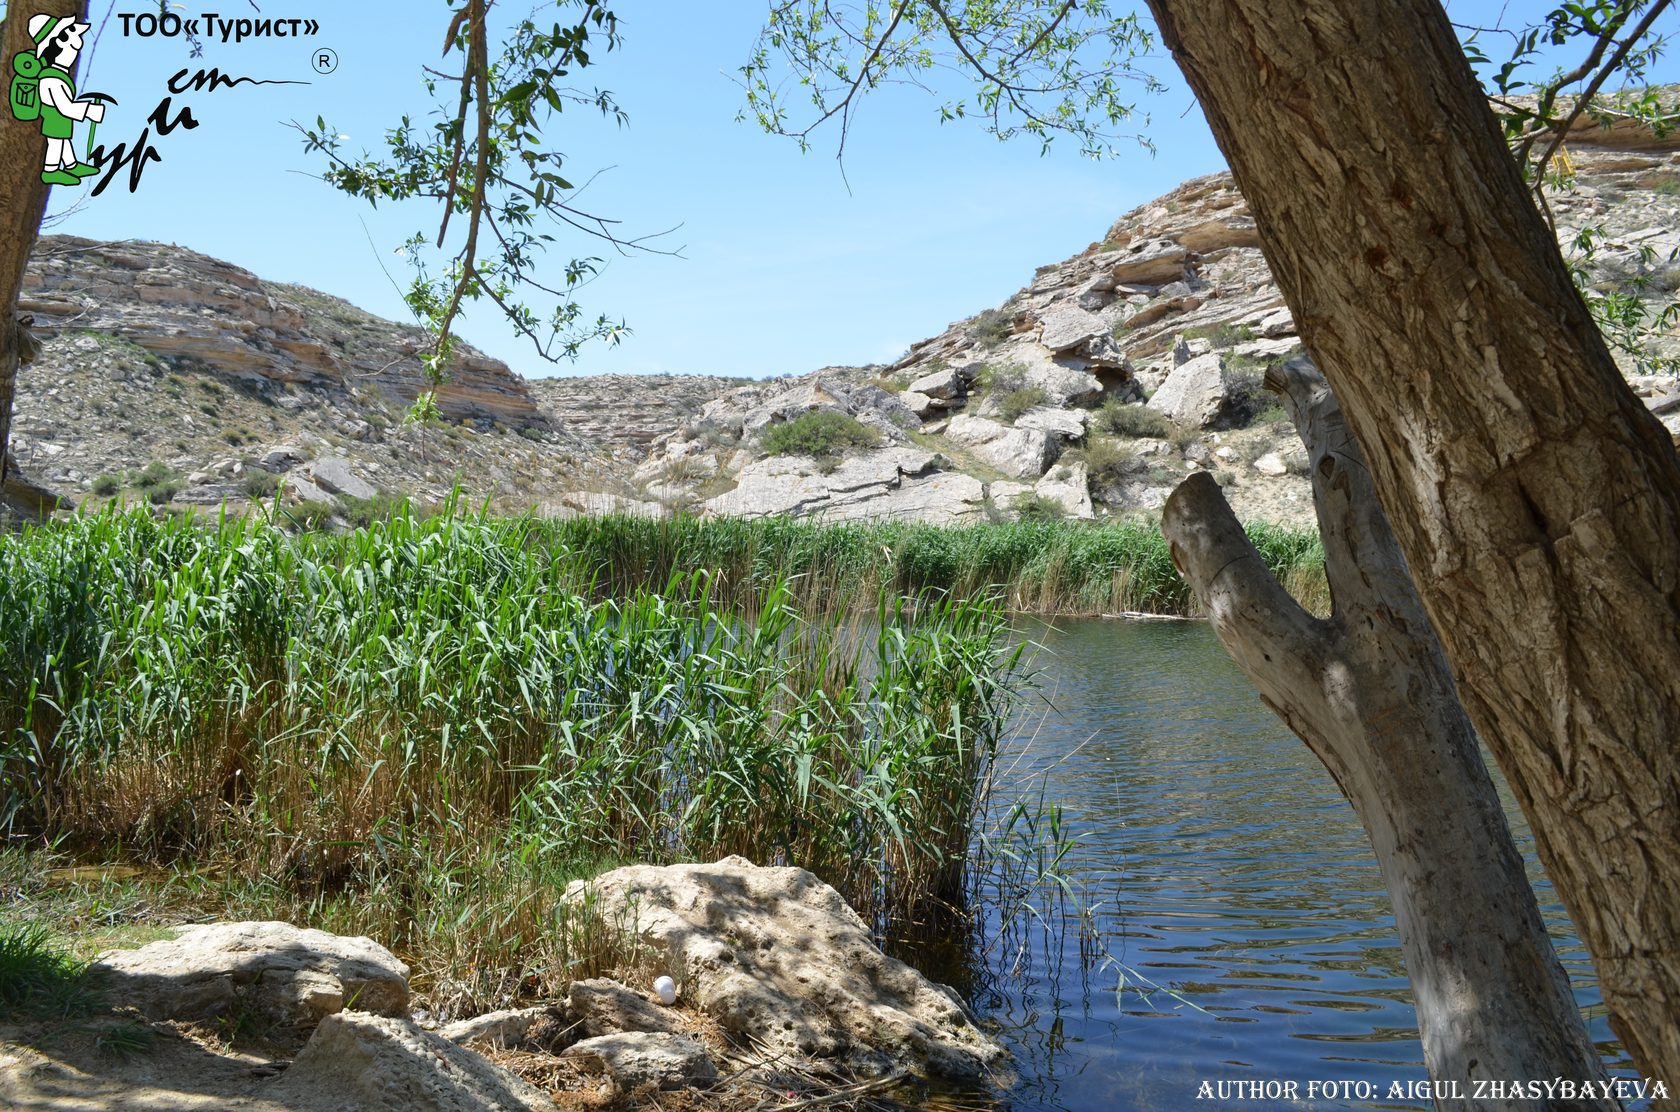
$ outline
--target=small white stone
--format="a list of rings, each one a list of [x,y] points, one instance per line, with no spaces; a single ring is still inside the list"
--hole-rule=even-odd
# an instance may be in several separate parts
[[[676,999],[676,987],[672,978],[668,976],[661,976],[655,980],[653,987],[661,1002],[666,1005],[673,1005]]]

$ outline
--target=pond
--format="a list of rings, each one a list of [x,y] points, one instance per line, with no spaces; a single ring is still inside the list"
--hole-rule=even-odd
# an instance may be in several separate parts
[[[1082,837],[1065,870],[1095,904],[1082,961],[1080,929],[995,934],[970,984],[978,1010],[1004,1032],[1022,1078],[1005,1103],[1017,1110],[1174,1109],[1221,1106],[1226,1102],[1194,1100],[1202,1081],[1296,1081],[1304,1098],[1308,1081],[1341,1083],[1340,1099],[1243,1099],[1242,1108],[1427,1108],[1428,1101],[1383,1099],[1391,1084],[1426,1081],[1398,938],[1378,869],[1357,819],[1314,757],[1264,706],[1203,623],[1064,620],[1050,626],[1022,623],[1022,633],[1043,646],[1034,656],[1041,696],[1021,713],[1013,746],[1014,774],[1041,773]],[[1505,792],[1506,803],[1546,917],[1592,1031],[1617,1073],[1633,1076],[1599,1005],[1589,961],[1536,862],[1527,826]],[[1376,1099],[1360,1099],[1361,1084],[1378,1088]]]

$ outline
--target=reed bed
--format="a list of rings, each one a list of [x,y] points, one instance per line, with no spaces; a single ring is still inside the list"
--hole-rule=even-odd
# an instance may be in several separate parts
[[[879,595],[872,610],[806,609],[785,578],[756,579],[750,617],[720,593],[721,579],[696,558],[603,594],[601,577],[545,523],[448,513],[421,521],[403,513],[353,533],[290,535],[259,519],[167,520],[113,511],[0,538],[0,825],[13,840],[163,868],[174,903],[290,918],[381,938],[416,963],[417,984],[469,1011],[580,974],[607,948],[554,898],[566,880],[620,861],[711,860],[728,853],[811,868],[885,934],[961,909],[977,889],[976,862],[1003,858],[978,852],[1000,737],[1019,684],[1005,609],[987,598]]]
[[[542,533],[608,596],[659,583],[682,569],[705,568],[715,572],[721,594],[739,602],[759,596],[767,583],[789,581],[805,605],[829,609],[873,600],[881,591],[910,596],[932,590],[960,598],[996,595],[1013,611],[1070,615],[1141,613],[1200,616],[1193,595],[1178,574],[1157,524],[1141,521],[1109,523],[1039,522],[948,527],[913,523],[828,524],[779,518],[757,520],[674,517],[659,519],[607,516],[547,522]],[[1265,562],[1296,597],[1317,614],[1328,613],[1321,544],[1316,532],[1257,523],[1247,530]]]

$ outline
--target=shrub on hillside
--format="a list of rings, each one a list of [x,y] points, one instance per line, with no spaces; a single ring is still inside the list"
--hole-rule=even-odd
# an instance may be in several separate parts
[[[1014,333],[1013,314],[1001,309],[991,309],[984,311],[974,318],[968,329],[970,338],[984,348],[996,347],[1011,337]]]
[[[1026,493],[1017,497],[1011,506],[1021,522],[1034,522],[1057,521],[1065,517],[1066,511],[1064,505],[1058,500],[1036,493]]]
[[[985,364],[975,378],[973,392],[978,395],[1004,395],[1027,387],[1025,366],[1015,362],[1001,364]]]
[[[133,485],[136,491],[149,502],[160,505],[169,502],[181,488],[182,484],[167,465],[158,461],[153,461],[133,479]]]
[[[878,436],[853,417],[834,410],[814,410],[789,421],[772,426],[764,433],[762,444],[767,454],[780,456],[801,455],[816,458],[838,456],[853,448],[871,447],[878,443]]]
[[[1116,399],[1109,399],[1096,413],[1097,428],[1117,436],[1136,437],[1167,438],[1172,432],[1172,424],[1161,414],[1140,404],[1126,403]]]
[[[1005,421],[1012,423],[1031,410],[1048,403],[1048,396],[1045,390],[1037,386],[1027,386],[1011,391],[999,398],[999,411]]]

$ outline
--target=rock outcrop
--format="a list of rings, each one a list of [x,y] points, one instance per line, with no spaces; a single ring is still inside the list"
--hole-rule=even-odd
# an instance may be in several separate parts
[[[916,344],[892,366],[838,368],[762,383],[703,376],[583,376],[527,381],[466,348],[441,396],[446,420],[435,427],[404,422],[404,409],[421,384],[414,354],[420,335],[306,288],[264,282],[240,268],[177,247],[45,237],[31,266],[23,307],[46,342],[39,361],[19,375],[16,460],[40,489],[14,501],[34,507],[120,495],[206,507],[270,497],[273,485],[254,471],[280,475],[305,516],[353,515],[370,492],[440,500],[459,481],[472,499],[549,513],[812,514],[836,520],[891,516],[951,523],[1009,518],[1025,492],[1037,514],[1058,505],[1073,516],[1152,512],[1189,470],[1213,470],[1241,518],[1311,523],[1310,485],[1293,469],[1249,465],[1294,444],[1259,385],[1264,368],[1297,352],[1296,328],[1260,253],[1254,222],[1228,174],[1196,178],[1123,216],[1084,252],[1038,272],[1009,299]],[[1566,244],[1588,225],[1604,230],[1591,278],[1601,290],[1635,290],[1648,300],[1680,285],[1680,154],[1674,142],[1624,126],[1571,133],[1575,186],[1551,199]],[[815,410],[841,414],[871,432],[877,445],[814,456],[771,456],[764,439],[771,428]],[[1655,410],[1677,387],[1673,376],[1630,376]],[[1088,455],[1086,497],[1046,476],[1078,459]],[[144,485],[136,477],[153,465],[165,473]],[[1680,409],[1657,415],[1680,429]]]
[[[34,315],[38,326],[49,330],[73,319],[75,328],[107,334],[134,343],[163,361],[195,361],[231,378],[343,390],[354,382],[364,382],[405,406],[429,385],[417,355],[425,349],[424,333],[373,317],[346,302],[306,288],[266,282],[238,266],[179,247],[131,241],[108,243],[68,236],[48,236],[39,242],[25,275],[20,312]],[[499,362],[464,344],[456,344],[447,381],[438,389],[439,407],[449,419],[485,417],[514,424],[538,420],[538,410],[524,381]]]
[[[382,946],[366,938],[340,936],[279,922],[233,922],[178,927],[173,937],[130,950],[109,951],[95,965],[110,981],[112,993],[149,1018],[203,1020],[251,1013],[302,1032],[312,1029],[325,1018],[348,1008],[387,1016],[407,1016],[409,993],[406,966]]]
[[[629,866],[569,886],[564,898],[577,903],[589,899],[606,921],[621,923],[668,956],[669,970],[687,997],[728,1031],[794,1056],[842,1059],[855,1068],[879,1071],[903,1065],[943,1078],[981,1079],[1003,1058],[1003,1049],[976,1028],[957,994],[878,950],[862,920],[833,889],[802,868],[758,867],[738,856],[707,865]]]

